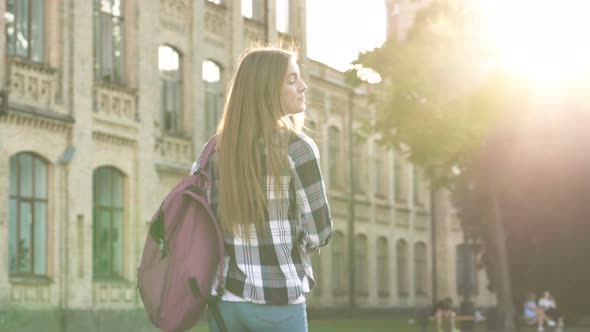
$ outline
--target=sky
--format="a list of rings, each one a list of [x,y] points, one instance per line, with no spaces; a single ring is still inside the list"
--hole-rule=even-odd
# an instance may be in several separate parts
[[[341,71],[347,70],[351,61],[356,59],[360,50],[369,49],[381,46],[385,39],[386,28],[385,15],[385,0],[307,0],[307,54],[309,58],[326,64]]]

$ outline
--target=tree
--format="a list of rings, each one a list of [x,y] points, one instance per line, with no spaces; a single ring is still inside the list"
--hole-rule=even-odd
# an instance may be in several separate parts
[[[404,41],[388,40],[382,47],[360,55],[350,76],[355,77],[362,68],[370,68],[379,73],[383,79],[374,100],[378,110],[376,120],[366,125],[365,130],[380,136],[383,144],[389,147],[407,146],[410,160],[425,170],[435,188],[449,188],[453,193],[453,199],[464,230],[469,236],[480,240],[482,256],[508,327],[513,323],[513,301],[520,303],[528,291],[552,290],[569,317],[581,314],[590,304],[590,289],[583,280],[590,270],[585,263],[590,247],[584,237],[590,230],[590,225],[585,221],[590,215],[590,205],[586,202],[590,189],[587,172],[590,167],[590,156],[586,157],[584,142],[590,141],[586,129],[590,124],[587,84],[579,96],[560,96],[557,103],[534,100],[530,85],[501,70],[486,70],[486,65],[494,55],[481,37],[480,17],[467,8],[455,7],[446,2],[436,1],[429,7],[417,13],[414,25]],[[551,108],[555,113],[540,113],[539,108]]]
[[[513,311],[507,256],[505,251],[502,215],[495,198],[494,183],[481,180],[491,178],[491,171],[484,177],[470,176],[484,170],[479,163],[481,153],[492,153],[488,145],[493,146],[495,130],[508,114],[525,102],[526,93],[515,81],[507,80],[502,72],[486,72],[486,63],[493,54],[481,37],[478,16],[466,8],[457,7],[448,2],[438,1],[417,13],[414,24],[403,43],[390,38],[382,47],[370,52],[360,54],[352,74],[363,68],[370,68],[379,73],[383,79],[379,95],[375,98],[378,110],[376,121],[367,126],[366,130],[378,133],[383,144],[389,147],[408,146],[410,160],[424,169],[434,187],[454,189],[460,201],[468,202],[468,188],[473,187],[489,193],[482,201],[494,227],[470,229],[487,230],[492,237],[473,235],[488,239],[494,250],[486,253],[492,258],[488,267],[493,268],[500,302],[506,314],[507,325],[511,326]],[[471,219],[463,218],[464,225],[475,224]],[[459,216],[469,215],[465,212]]]

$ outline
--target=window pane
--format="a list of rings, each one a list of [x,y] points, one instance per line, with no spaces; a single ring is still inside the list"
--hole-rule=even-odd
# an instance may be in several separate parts
[[[253,1],[256,1],[254,0],[242,0],[241,3],[241,8],[242,16],[249,18],[253,18]]]
[[[398,255],[398,292],[402,295],[407,295],[408,291],[408,285],[409,279],[408,281],[409,276],[408,275],[409,271],[407,265],[407,246],[404,240],[400,240],[397,245]]]
[[[110,206],[111,202],[111,176],[112,172],[109,168],[105,167],[101,167],[95,171],[94,180],[94,201],[96,205],[104,207]]]
[[[121,83],[123,79],[124,63],[124,25],[122,20],[118,18],[112,18],[113,26],[112,35],[113,33],[113,50],[112,57],[113,55],[114,73],[114,80]]]
[[[9,191],[9,195],[17,195],[18,185],[18,155],[15,155],[10,158],[10,178]]]
[[[339,174],[338,164],[339,162],[339,152],[340,148],[339,143],[339,130],[333,126],[329,130],[329,161],[328,159],[329,166],[329,182],[332,187],[338,184]]]
[[[214,62],[210,60],[207,60],[203,62],[202,66],[202,70],[203,80],[210,83],[219,82],[221,77],[221,68]]]
[[[289,33],[289,6],[290,0],[276,0],[276,19],[277,31],[284,33]]]
[[[19,261],[18,264],[18,272],[30,272],[31,268],[30,264],[31,246],[31,229],[32,223],[31,204],[22,202],[20,204],[20,230],[18,248]]]
[[[180,68],[180,57],[179,53],[169,46],[165,45],[160,45],[158,52],[158,65],[159,69],[162,74],[170,72],[178,71]]]
[[[97,275],[104,275],[110,273],[110,258],[109,260],[110,252],[110,214],[108,209],[97,208],[95,213],[94,228],[95,233],[94,236],[94,273]]]
[[[31,13],[31,60],[38,62],[43,62],[44,52],[44,4],[45,0],[31,0],[31,4],[32,8]]]
[[[97,45],[100,53],[99,60],[99,67],[100,79],[109,80],[115,80],[112,76],[113,68],[113,61],[112,57],[113,47],[112,21],[110,16],[105,14],[99,14],[99,21],[100,33]]]
[[[34,177],[35,187],[35,198],[47,199],[47,167],[44,161],[38,158],[35,158],[34,167],[35,173]]]
[[[17,271],[16,263],[17,263],[16,251],[17,241],[17,203],[15,199],[9,199],[9,223],[8,230],[9,234],[8,238],[9,250],[9,273],[16,273]]]
[[[23,153],[18,155],[20,170],[19,168],[20,184],[20,197],[32,197],[32,184],[33,186],[32,177],[33,173],[32,168],[33,167],[32,162],[32,155],[28,153]]]
[[[367,291],[367,281],[366,274],[368,270],[367,257],[367,244],[366,237],[362,235],[357,235],[356,240],[356,244],[355,253],[356,257],[355,268],[355,272],[356,292],[362,295],[366,295]]]
[[[122,227],[123,213],[121,209],[113,211],[113,219],[111,232],[112,248],[112,263],[113,273],[117,275],[122,275],[122,240],[121,242],[122,234]]]
[[[260,21],[261,20],[262,20],[264,8],[263,5],[262,0],[251,0],[252,6],[252,18]]]
[[[396,201],[401,202],[406,201],[405,169],[404,165],[400,155],[396,154],[394,163],[395,189],[395,197]]]
[[[111,14],[112,12],[113,1],[111,0],[97,0],[98,3],[100,7],[99,8],[100,11],[102,12]]]
[[[123,0],[112,0],[112,15],[117,16],[123,16],[123,12],[124,8],[123,4]]]
[[[115,207],[123,207],[123,191],[124,185],[123,180],[123,176],[117,172],[112,171],[113,183],[113,193],[112,206]]]
[[[176,81],[174,85],[175,85],[175,92],[174,96],[175,102],[175,106],[174,111],[175,109],[174,129],[176,132],[179,128],[179,126],[181,119],[180,117],[182,113],[182,84],[180,81]]]
[[[23,57],[28,57],[29,40],[28,19],[28,1],[17,1],[16,22],[16,55]]]
[[[16,17],[14,0],[8,0],[6,4],[6,12],[4,13],[4,17],[6,28],[6,34],[7,42],[6,40],[7,54],[10,55],[14,55],[15,51],[15,41],[16,33],[15,28],[16,30],[15,21]]]
[[[34,218],[35,216],[34,225],[34,273],[40,275],[44,275],[46,271],[46,203],[42,202],[36,202],[35,205]]]

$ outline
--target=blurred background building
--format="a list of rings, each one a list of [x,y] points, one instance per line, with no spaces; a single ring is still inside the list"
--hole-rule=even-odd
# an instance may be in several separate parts
[[[85,1],[63,0],[1,0],[0,5],[0,91],[0,228],[0,328],[53,331],[130,331],[148,326],[135,285],[137,268],[150,218],[167,192],[188,171],[202,145],[214,131],[221,112],[227,86],[242,51],[254,42],[283,40],[306,46],[306,33],[306,0],[103,0]],[[474,287],[475,304],[486,307],[495,304],[483,271],[457,253],[464,238],[459,223],[453,216],[448,200],[433,210],[430,189],[420,170],[406,160],[401,151],[385,150],[377,144],[377,137],[355,137],[352,146],[350,132],[372,117],[373,110],[367,98],[369,86],[350,87],[343,73],[308,58],[303,46],[301,56],[303,74],[309,85],[307,124],[321,151],[323,170],[330,197],[335,231],[331,244],[312,259],[318,283],[308,298],[308,311],[354,312],[411,312],[447,295],[459,300],[466,269]],[[406,6],[387,1],[389,29],[402,15],[405,21],[414,13]]]

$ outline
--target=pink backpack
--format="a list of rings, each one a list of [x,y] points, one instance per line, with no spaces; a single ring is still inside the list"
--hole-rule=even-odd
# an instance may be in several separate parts
[[[152,218],[149,232],[146,239],[138,272],[138,288],[145,310],[153,324],[165,332],[186,331],[195,325],[203,314],[208,304],[214,304],[216,299],[209,296],[216,277],[216,272],[222,273],[224,260],[224,245],[221,231],[208,202],[207,191],[211,183],[205,167],[215,145],[214,137],[205,146],[200,163],[202,167],[193,175],[185,177],[172,189]]]

